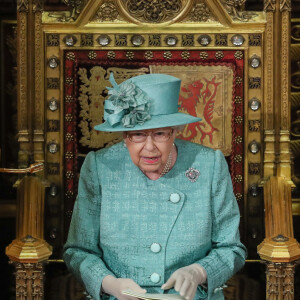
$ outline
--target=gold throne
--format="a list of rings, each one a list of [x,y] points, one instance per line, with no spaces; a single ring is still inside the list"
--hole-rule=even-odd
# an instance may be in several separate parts
[[[60,261],[62,246],[65,241],[77,191],[78,176],[81,164],[88,151],[108,146],[120,139],[116,134],[95,132],[92,127],[102,121],[105,87],[109,85],[109,73],[114,72],[116,80],[120,82],[135,75],[147,73],[166,73],[182,78],[179,110],[203,117],[203,122],[187,126],[178,137],[222,150],[228,160],[235,193],[241,212],[241,236],[249,251],[248,265],[263,261],[267,266],[267,299],[293,299],[293,273],[295,262],[300,256],[299,245],[293,237],[291,214],[291,164],[289,144],[290,117],[289,102],[289,39],[290,1],[266,0],[263,12],[248,12],[243,10],[243,4],[236,5],[234,1],[208,0],[149,1],[120,0],[68,1],[70,11],[53,12],[43,11],[42,1],[18,1],[18,93],[19,167],[27,166],[29,154],[33,154],[34,161],[45,163],[45,170],[37,177],[47,181],[49,188],[45,191],[45,236],[42,231],[25,232],[7,248],[7,253],[20,269],[29,262],[16,255],[15,249],[30,246],[35,250],[44,243],[44,238],[53,248],[52,258],[48,259],[50,253],[40,256],[35,263]],[[241,294],[232,288],[227,294],[227,299],[242,299]],[[21,287],[17,291],[17,299],[22,299],[26,293],[32,293],[33,288],[25,289]],[[20,278],[29,286],[37,283]],[[26,190],[26,184],[20,184],[20,192]],[[42,288],[36,299],[43,298]],[[19,196],[20,206],[26,197]],[[39,227],[44,225],[42,217]],[[260,259],[257,255],[258,244]],[[42,275],[42,264],[39,270]]]

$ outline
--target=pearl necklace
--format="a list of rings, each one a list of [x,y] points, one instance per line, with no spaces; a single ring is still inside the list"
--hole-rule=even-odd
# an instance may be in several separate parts
[[[170,171],[170,168],[172,163],[173,153],[173,149],[175,145],[173,142],[172,148],[170,152],[166,163],[159,177],[160,178]]]

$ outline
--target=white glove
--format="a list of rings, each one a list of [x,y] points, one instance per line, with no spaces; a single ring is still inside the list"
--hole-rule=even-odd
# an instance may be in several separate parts
[[[195,296],[198,285],[200,285],[206,282],[207,276],[205,269],[199,264],[196,263],[191,265],[181,268],[175,271],[167,281],[161,288],[165,290],[174,287],[175,290],[180,293],[180,295],[184,297],[188,300],[193,300]]]
[[[131,279],[125,278],[116,278],[110,275],[109,275],[105,277],[104,278],[102,282],[102,291],[115,297],[120,300],[136,300],[137,298],[127,295],[122,294],[122,291],[129,289],[130,289],[138,293],[146,293],[146,290],[141,288],[138,284]]]

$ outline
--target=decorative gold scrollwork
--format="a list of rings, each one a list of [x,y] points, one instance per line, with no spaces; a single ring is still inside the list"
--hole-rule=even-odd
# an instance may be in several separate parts
[[[75,21],[78,17],[87,3],[89,1],[87,0],[63,0],[64,3],[68,6],[72,7],[70,10],[70,12],[59,12],[49,13],[48,16],[52,18],[55,18],[57,22],[64,22]]]
[[[196,22],[206,22],[210,20],[215,20],[215,18],[206,4],[201,1],[201,2],[194,4],[192,11],[191,11],[187,20],[189,21]]]
[[[281,0],[280,3],[280,12],[289,11],[290,13],[291,9],[291,0]]]
[[[130,15],[139,21],[147,23],[159,23],[166,22],[171,20],[179,14],[184,6],[182,5],[187,1],[179,0],[154,0],[156,1],[148,0],[122,0],[121,4]]]
[[[74,7],[72,8],[71,19],[76,20],[79,15],[88,1],[89,0],[63,0],[63,2],[68,6]]]
[[[240,21],[246,22],[253,18],[253,17],[257,16],[257,14],[253,12],[244,11],[244,6],[246,2],[246,0],[222,0],[221,2],[226,9],[229,14],[230,15],[234,18],[232,19],[236,19]]]
[[[33,11],[34,13],[38,12],[42,12],[43,10],[43,0],[34,0],[33,3]]]
[[[97,22],[113,22],[117,20],[122,20],[120,15],[118,11],[114,2],[115,1],[106,1],[101,5],[92,20],[92,21]]]
[[[29,1],[27,0],[18,0],[17,5],[17,11],[19,12],[23,12],[27,13],[29,9]]]
[[[264,3],[264,11],[269,12],[274,12],[275,10],[275,8],[276,0],[265,0]]]

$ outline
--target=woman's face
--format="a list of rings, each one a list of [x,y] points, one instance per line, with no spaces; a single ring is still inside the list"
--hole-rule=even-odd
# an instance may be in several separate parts
[[[169,154],[172,149],[174,140],[175,140],[176,131],[170,127],[166,128],[161,128],[148,130],[134,131],[124,132],[124,139],[132,160],[134,164],[140,168],[143,172],[148,173],[156,173],[161,174],[164,167],[167,162]],[[146,140],[143,142],[133,142],[137,140],[139,141],[143,135],[146,135]],[[161,137],[166,135],[167,133],[169,137],[166,141],[160,141]]]

